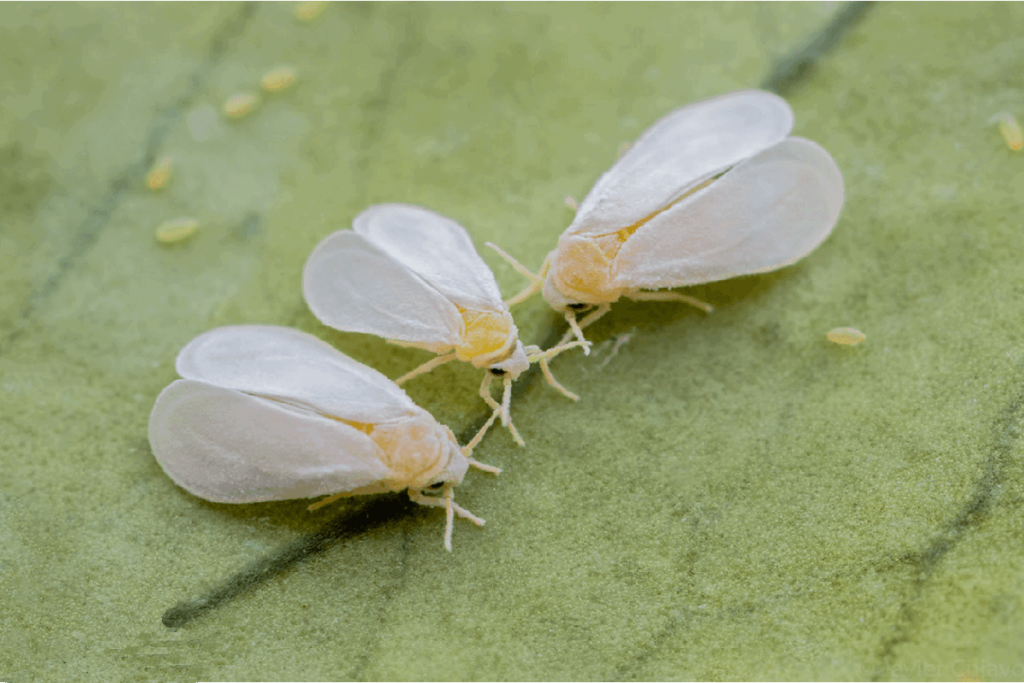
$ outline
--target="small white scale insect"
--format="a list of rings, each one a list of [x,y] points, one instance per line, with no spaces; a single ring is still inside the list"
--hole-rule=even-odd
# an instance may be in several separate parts
[[[420,504],[446,508],[445,547],[450,550],[454,514],[481,525],[485,522],[453,502],[453,487],[461,483],[469,465],[498,474],[500,470],[477,462],[470,456],[476,441],[461,449],[452,431],[435,420],[384,375],[353,360],[317,338],[290,328],[270,326],[236,326],[213,329],[193,339],[178,355],[175,368],[184,379],[173,382],[158,397],[150,417],[149,437],[156,459],[173,481],[191,493],[213,502],[244,503],[333,495],[310,506],[311,510],[347,496],[408,490],[409,498]]]
[[[808,254],[830,234],[844,201],[843,177],[830,155],[814,142],[790,135],[794,113],[783,99],[766,91],[747,90],[712,98],[673,111],[650,127],[595,184],[536,276],[494,245],[488,243],[533,283],[509,302],[510,306],[541,290],[546,301],[565,316],[571,328],[562,343],[573,336],[583,341],[582,329],[605,314],[617,299],[684,301],[710,312],[710,305],[679,293],[652,290],[694,285],[783,268]],[[577,322],[576,311],[597,307]]]
[[[587,344],[581,341],[563,344],[545,351],[535,346],[524,347],[491,270],[477,253],[466,230],[454,220],[417,206],[385,203],[368,208],[353,220],[353,230],[342,230],[329,235],[312,252],[303,271],[303,290],[308,307],[326,325],[344,331],[374,334],[399,345],[424,349],[440,355],[397,379],[397,385],[456,359],[487,370],[478,393],[495,413],[475,439],[480,439],[497,415],[519,444],[524,445],[510,419],[511,383],[534,362],[539,362],[549,384],[576,401],[578,397],[562,388],[550,373],[547,360],[565,350]],[[491,397],[490,384],[493,376],[502,376],[505,387],[500,405]]]

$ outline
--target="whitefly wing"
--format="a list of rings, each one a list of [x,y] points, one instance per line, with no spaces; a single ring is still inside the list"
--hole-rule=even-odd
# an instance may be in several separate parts
[[[844,199],[842,175],[829,153],[810,140],[792,137],[750,159],[641,226],[623,245],[614,263],[614,279],[620,286],[654,288],[683,286],[731,278],[737,275],[769,271],[792,264],[810,252],[828,236],[839,216]]]
[[[285,327],[252,325],[216,328],[198,336],[182,349],[176,361],[176,369],[182,377],[277,400],[322,414],[356,422],[376,424],[404,417],[421,411],[398,386],[382,374],[351,359],[316,337]]]
[[[724,95],[692,104],[669,113],[649,128],[609,170],[603,174],[587,195],[566,234],[607,234],[634,225],[670,204],[698,183],[778,143],[788,135],[793,125],[793,113],[784,99],[766,91],[748,90]]]
[[[347,425],[312,412],[206,383],[187,379],[173,382],[158,396],[149,422],[149,439],[157,460],[173,481],[194,495],[216,502],[242,503],[312,497],[357,489],[389,477],[389,471],[376,454],[377,448],[367,435]]]
[[[427,345],[438,353],[459,343],[465,325],[456,306],[440,292],[418,275],[353,231],[346,230],[334,233],[323,240],[310,255],[303,272],[303,291],[308,306],[321,321],[335,329],[373,334],[385,338]]]
[[[456,221],[421,207],[401,204],[384,204],[371,207],[360,214],[353,221],[353,230],[385,253],[415,273],[451,301],[465,309],[495,311],[505,310],[501,295],[492,272],[479,255],[465,229]]]

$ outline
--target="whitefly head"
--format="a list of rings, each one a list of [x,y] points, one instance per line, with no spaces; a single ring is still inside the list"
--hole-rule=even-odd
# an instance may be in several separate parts
[[[397,489],[426,490],[461,483],[469,465],[450,429],[440,424],[428,412],[420,410],[413,416],[395,423],[376,425],[369,436],[380,449],[380,456],[391,472]]]
[[[595,304],[583,301],[576,297],[565,295],[555,284],[550,274],[545,281],[542,292],[544,300],[557,312],[564,313],[571,311],[579,312],[592,307]]]
[[[570,304],[579,303],[567,298],[555,285],[550,271],[544,282],[542,293],[544,299],[556,312],[565,312]]]
[[[609,235],[594,236],[562,235],[555,250],[549,255],[550,265],[542,290],[543,297],[554,310],[565,313],[568,309],[578,311],[591,306],[614,302],[624,293],[624,287],[616,280],[614,265],[616,254],[625,242],[625,237],[617,233]]]
[[[443,470],[431,479],[422,490],[433,491],[438,491],[448,487],[454,487],[461,483],[469,467],[469,461],[462,453],[460,447],[452,440],[447,449],[447,461]]]
[[[517,379],[523,372],[529,368],[529,360],[521,342],[517,338],[511,354],[503,360],[488,366],[488,371],[493,375],[499,377],[509,377],[511,381]]]
[[[521,346],[518,341],[518,332],[511,315],[507,310],[499,311],[461,310],[464,325],[460,344],[455,348],[456,356],[459,360],[469,362],[480,368],[491,368],[500,366],[508,361],[517,351],[521,352]]]

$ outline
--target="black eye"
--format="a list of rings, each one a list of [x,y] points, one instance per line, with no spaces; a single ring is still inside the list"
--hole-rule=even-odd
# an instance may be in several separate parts
[[[446,484],[442,481],[440,481],[432,484],[427,487],[429,491],[430,490],[436,491],[441,489]]]
[[[578,311],[586,308],[590,305],[583,303],[572,303],[567,305],[568,308]]]
[[[489,368],[490,373],[493,375],[498,376],[502,376],[506,374],[506,370],[499,368]]]

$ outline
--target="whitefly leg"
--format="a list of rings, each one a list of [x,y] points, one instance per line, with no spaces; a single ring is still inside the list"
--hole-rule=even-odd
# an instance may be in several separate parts
[[[501,473],[502,469],[498,467],[485,464],[469,456],[465,456],[470,465],[485,472],[491,473],[496,475]]]
[[[307,507],[307,511],[313,512],[342,498],[350,497],[353,495],[367,495],[379,493],[385,493],[393,491],[386,483],[378,482],[377,483],[362,487],[356,491],[344,491],[331,495],[312,504]]]
[[[418,367],[395,380],[395,384],[399,386],[406,381],[413,378],[426,373],[440,366],[456,359],[456,351],[450,353],[438,356],[430,360]]]
[[[498,412],[494,411],[484,425],[467,445],[461,448],[462,455],[465,457],[471,466],[486,472],[494,474],[499,474],[502,472],[501,468],[485,464],[478,461],[471,456],[474,449],[480,442],[486,432],[498,417]]]
[[[443,497],[426,496],[420,491],[409,490],[408,495],[412,501],[425,506],[444,507],[446,511],[446,528],[444,540],[445,548],[450,552],[452,548],[451,543],[454,515],[464,518],[480,526],[485,525],[485,520],[481,519],[455,503],[453,499],[453,487],[449,485],[445,487]]]
[[[419,504],[427,506],[441,507],[445,508],[446,514],[446,526],[444,536],[444,547],[448,552],[452,552],[452,536],[454,516],[453,501],[451,494],[451,487],[446,485],[443,498],[438,498],[424,495],[419,491],[408,490],[408,494],[411,500]]]
[[[502,424],[508,428],[513,438],[519,446],[524,446],[525,443],[516,429],[511,419],[510,413],[511,391],[512,384],[511,378],[506,375],[504,381],[503,397],[501,406]]]
[[[494,422],[497,417],[496,411],[489,418],[485,424],[477,434],[466,446],[461,448],[462,454],[471,466],[483,471],[496,475],[502,472],[501,468],[483,463],[472,457],[473,449],[479,444],[487,430]]]
[[[589,313],[580,321],[576,321],[575,311],[569,309],[565,311],[565,318],[571,329],[566,332],[555,348],[567,345],[569,341],[575,337],[579,342],[588,344],[584,349],[585,355],[589,355],[590,351],[589,344],[584,338],[582,330],[609,312],[611,305],[610,303],[603,303]]]
[[[490,385],[493,376],[490,372],[486,372],[479,393],[481,397],[493,411],[492,417],[485,425],[471,443],[475,444],[497,417],[501,417],[502,425],[508,428],[518,445],[523,447],[524,443],[511,421],[510,412],[511,388],[511,378],[506,375],[504,379],[504,387],[502,403],[496,402],[490,394]]]
[[[538,346],[523,347],[527,354],[528,361],[531,363],[538,362],[542,360],[549,360],[565,351],[575,348],[589,348],[593,344],[588,341],[572,341],[574,342],[562,343],[543,352]]]
[[[480,442],[487,431],[498,417],[499,415],[499,411],[493,411],[491,415],[483,426],[473,438],[462,450],[464,455],[468,456]]]
[[[574,311],[570,310],[566,310],[564,315],[570,329],[562,336],[557,345],[560,346],[565,344],[575,338],[579,341],[583,340],[583,334],[576,320]],[[588,355],[585,351],[585,355]]]
[[[530,363],[536,362],[540,364],[541,369],[546,381],[554,388],[571,400],[578,401],[580,397],[574,393],[567,390],[556,380],[551,372],[548,361],[564,351],[579,347],[587,348],[592,344],[589,342],[583,342],[575,341],[557,346],[542,352],[539,347],[533,346],[527,348],[527,356]]]
[[[473,514],[464,508],[455,503],[453,499],[453,491],[451,486],[448,486],[446,492],[446,497],[448,502],[451,506],[455,514],[479,526],[485,525],[485,520]]]
[[[548,363],[548,359],[539,360],[541,369],[546,381],[554,388],[568,398],[575,401],[579,401],[579,396],[573,392],[568,390],[558,382],[550,370]]]
[[[448,552],[452,552],[452,540],[454,516],[453,511],[454,503],[451,490],[451,487],[446,487],[444,499],[445,497],[446,524],[444,538],[444,546]]]
[[[350,494],[349,492],[343,492],[328,497],[310,505],[307,507],[307,511],[312,512],[332,503]]]
[[[702,310],[706,313],[710,313],[714,310],[713,306],[701,300],[694,297],[675,292],[665,291],[640,291],[631,293],[625,295],[626,297],[636,301],[673,301],[682,302],[690,305]]]
[[[501,415],[501,405],[496,402],[491,395],[490,386],[493,376],[489,371],[485,371],[484,377],[479,390],[479,395],[492,410]]]
[[[486,245],[496,252],[518,272],[525,277],[530,280],[530,284],[523,290],[512,298],[505,301],[506,306],[510,307],[527,299],[541,291],[550,263],[549,258],[546,258],[539,273],[535,274],[520,263],[513,257],[493,243],[487,241]]]

